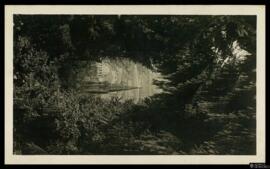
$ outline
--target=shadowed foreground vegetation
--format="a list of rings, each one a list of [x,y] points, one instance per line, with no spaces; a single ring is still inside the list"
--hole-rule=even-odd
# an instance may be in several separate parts
[[[256,18],[252,16],[106,16],[54,16],[14,15],[14,154],[21,154],[181,154],[255,154],[256,150],[256,23]],[[73,79],[81,68],[85,66],[76,64],[75,60],[85,60],[89,62],[98,61],[105,57],[118,58],[128,58],[162,74],[166,80],[153,82],[163,89],[164,93],[147,98],[143,102],[136,104],[131,101],[122,101],[118,98],[104,100],[90,95],[80,95]]]

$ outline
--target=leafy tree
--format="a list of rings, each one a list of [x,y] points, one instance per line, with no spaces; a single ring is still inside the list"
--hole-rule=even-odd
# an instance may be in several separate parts
[[[255,147],[256,73],[256,16],[211,16],[123,15],[119,16],[107,15],[14,15],[14,132],[15,140],[14,145],[16,153],[83,154],[195,154],[255,154],[255,148],[249,150],[248,145]],[[75,79],[79,71],[89,63],[101,61],[104,57],[113,59],[118,58],[127,58],[135,62],[139,62],[150,69],[162,73],[164,80],[154,82],[163,89],[164,93],[145,99],[143,103],[136,105],[129,101],[123,103],[117,98],[107,101],[90,96],[81,96],[76,91],[76,83]],[[22,147],[28,147],[25,151]]]

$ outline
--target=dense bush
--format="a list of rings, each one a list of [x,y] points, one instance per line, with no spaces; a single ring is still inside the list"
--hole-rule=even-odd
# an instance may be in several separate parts
[[[256,150],[256,57],[256,19],[252,16],[116,16],[36,16],[14,15],[14,153],[19,154],[255,154]],[[83,95],[74,88],[74,80],[78,72],[84,65],[74,63],[79,60],[90,62],[100,60],[105,57],[113,58],[124,57],[136,62],[140,62],[149,68],[161,72],[166,81],[155,81],[165,92],[148,98],[139,104],[117,98],[106,100],[89,95]],[[248,50],[244,56],[239,54],[240,49]]]

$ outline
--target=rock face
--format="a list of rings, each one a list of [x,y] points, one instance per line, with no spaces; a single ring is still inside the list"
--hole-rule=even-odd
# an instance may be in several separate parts
[[[77,79],[81,89],[85,92],[95,93],[99,93],[102,98],[109,98],[113,96],[121,97],[123,100],[132,99],[136,102],[143,98],[150,96],[161,91],[158,87],[152,84],[154,79],[159,77],[160,75],[152,71],[139,63],[135,63],[131,60],[120,58],[114,59],[104,59],[100,62],[92,63],[87,66],[78,74]]]

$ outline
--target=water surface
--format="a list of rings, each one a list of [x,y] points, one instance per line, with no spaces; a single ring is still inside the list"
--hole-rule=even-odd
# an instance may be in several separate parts
[[[128,59],[117,58],[115,59],[104,59],[100,62],[92,63],[78,74],[79,79],[76,80],[80,82],[80,88],[82,92],[94,95],[103,99],[109,99],[112,97],[116,97],[121,98],[122,101],[128,100],[132,100],[137,103],[145,98],[161,92],[163,91],[157,86],[153,84],[153,81],[160,78],[162,76],[158,73],[153,71],[139,63],[136,63]]]

